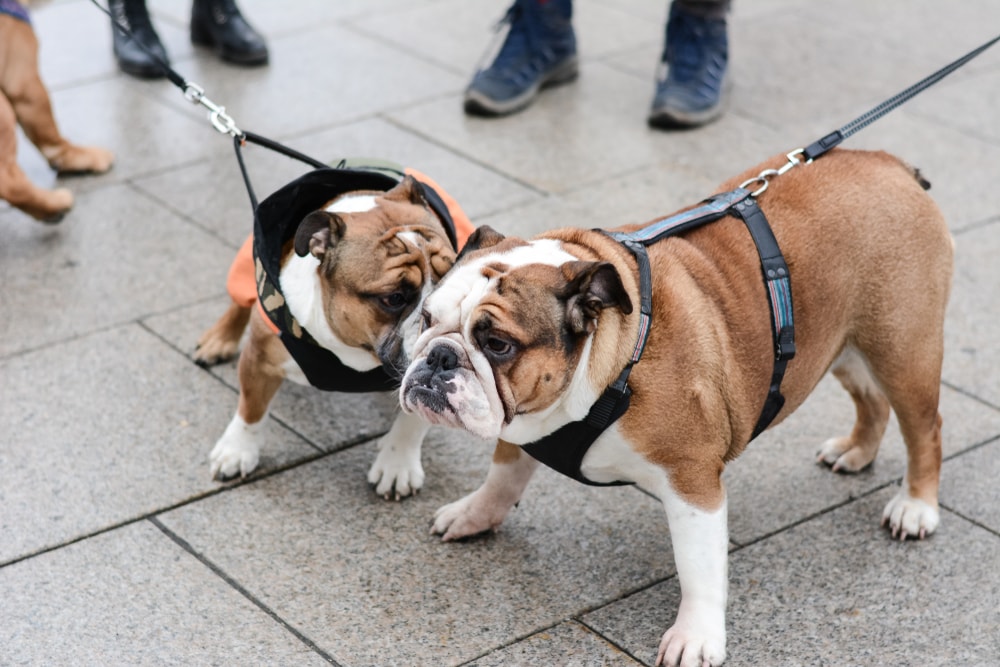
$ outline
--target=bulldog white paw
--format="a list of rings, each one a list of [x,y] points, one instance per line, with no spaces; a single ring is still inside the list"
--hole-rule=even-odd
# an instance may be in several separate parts
[[[877,453],[877,443],[873,449],[856,445],[849,437],[839,437],[829,439],[822,444],[818,455],[818,461],[830,466],[833,472],[858,473],[874,461],[874,453]]]
[[[712,630],[708,627],[699,627],[700,623],[683,620],[679,614],[677,621],[671,628],[666,631],[661,640],[655,665],[667,667],[717,667],[723,663],[726,657],[725,644],[726,640],[724,627],[721,632]]]
[[[387,500],[392,499],[398,500],[417,492],[422,488],[425,479],[421,461],[421,445],[430,427],[418,417],[402,413],[397,415],[389,431],[379,440],[378,447],[379,451],[367,477],[369,484],[375,485],[375,491]]]
[[[450,504],[443,506],[436,511],[431,533],[441,535],[445,542],[494,530],[502,523],[511,507],[509,503],[491,501],[480,489]]]
[[[908,537],[915,537],[921,539],[934,532],[938,525],[940,517],[937,506],[917,498],[912,498],[904,488],[896,494],[885,507],[882,518],[881,525],[889,525],[893,538],[898,536],[900,540],[904,540]]]
[[[422,488],[425,477],[421,463],[419,445],[414,452],[412,447],[403,449],[391,446],[382,446],[368,473],[368,482],[375,486],[375,491],[385,499],[393,498],[397,500],[417,492]]]
[[[239,475],[244,477],[251,473],[257,466],[259,461],[259,441],[260,433],[263,427],[264,419],[255,424],[247,424],[237,413],[210,453],[210,474],[215,479],[223,480]]]

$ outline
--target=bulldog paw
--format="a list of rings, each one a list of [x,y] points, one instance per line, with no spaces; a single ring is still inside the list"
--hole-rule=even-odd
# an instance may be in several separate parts
[[[699,629],[694,625],[686,623],[679,617],[677,621],[663,636],[660,642],[655,666],[674,667],[717,667],[723,663],[726,657],[725,644],[725,632],[718,633],[706,628]]]
[[[906,490],[900,490],[886,506],[882,518],[881,525],[890,527],[892,538],[898,537],[902,541],[909,537],[923,539],[937,528],[940,518],[937,506],[920,499],[911,497]]]
[[[79,146],[67,143],[53,148],[43,149],[43,153],[46,157],[51,167],[61,174],[66,175],[91,173],[96,174],[107,172],[112,167],[114,160],[114,154],[103,148],[84,146]]]
[[[212,478],[222,481],[234,477],[238,474],[242,477],[246,477],[257,467],[259,460],[259,447],[256,437],[262,422],[252,425],[246,424],[237,414],[210,453],[210,471]]]
[[[375,487],[375,492],[387,500],[392,499],[397,501],[418,492],[422,488],[425,476],[420,460],[420,449],[394,447],[383,441],[378,454],[368,473],[368,482]]]
[[[832,472],[856,473],[861,471],[872,463],[877,452],[877,442],[875,447],[867,447],[857,444],[850,437],[839,437],[830,439],[823,443],[818,454],[818,462],[831,466]]]
[[[441,535],[444,542],[471,536],[490,531],[494,531],[501,525],[512,505],[505,503],[490,501],[480,489],[461,499],[440,508],[436,511],[430,533]]]
[[[215,324],[210,327],[199,337],[193,359],[198,366],[207,367],[229,360],[237,355],[241,338],[246,328],[252,310],[248,307],[243,307],[233,302]]]

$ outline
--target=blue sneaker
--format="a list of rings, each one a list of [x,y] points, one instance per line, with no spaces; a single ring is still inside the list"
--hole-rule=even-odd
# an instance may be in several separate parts
[[[504,42],[490,65],[477,71],[465,93],[464,109],[469,114],[496,116],[518,111],[531,103],[542,88],[567,82],[576,78],[578,71],[575,36],[571,23],[571,0],[515,0],[500,24],[510,26]]]
[[[728,38],[725,18],[708,18],[692,14],[673,3],[671,7],[666,29],[666,40],[660,75],[657,81],[656,90],[648,120],[650,126],[663,128],[695,127],[710,122],[722,115],[725,90],[728,55]]]

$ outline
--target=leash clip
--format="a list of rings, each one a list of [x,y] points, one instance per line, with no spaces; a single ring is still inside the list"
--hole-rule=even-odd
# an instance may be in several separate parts
[[[226,113],[225,107],[216,104],[206,96],[204,89],[195,83],[187,82],[183,92],[185,99],[195,104],[199,104],[209,110],[208,118],[215,129],[222,134],[226,134],[242,140],[246,135],[238,127],[233,118]]]
[[[764,192],[767,188],[771,178],[782,175],[794,167],[802,163],[797,157],[804,153],[803,149],[797,149],[785,155],[788,162],[777,169],[767,169],[763,171],[756,176],[743,182],[739,187],[740,189],[752,184],[758,183],[761,185],[757,189],[751,192],[750,196],[755,198]]]

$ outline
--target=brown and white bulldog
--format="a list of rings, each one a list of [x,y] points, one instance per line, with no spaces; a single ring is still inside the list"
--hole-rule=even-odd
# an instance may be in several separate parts
[[[38,220],[51,223],[60,221],[73,204],[73,195],[66,187],[49,190],[39,187],[30,181],[17,162],[17,126],[20,125],[25,135],[39,150],[53,169],[62,174],[104,173],[111,168],[114,158],[111,152],[102,148],[82,146],[71,143],[61,133],[54,118],[48,92],[40,77],[38,63],[38,41],[32,28],[27,10],[15,0],[0,0],[0,115],[0,198]]]
[[[324,389],[346,391],[395,390],[401,371],[383,365],[383,359],[394,359],[401,342],[398,327],[419,315],[418,304],[453,263],[457,251],[440,215],[428,202],[428,185],[408,175],[388,191],[350,190],[305,216],[280,246],[280,273],[274,290],[265,290],[263,300],[257,300],[254,259],[248,239],[230,271],[229,291],[234,300],[222,318],[202,336],[195,359],[202,365],[214,364],[235,353],[248,320],[250,332],[238,362],[240,394],[237,412],[210,454],[211,476],[221,479],[251,473],[258,464],[263,427],[271,401],[285,378]],[[420,489],[424,481],[419,449],[429,426],[417,417],[400,413],[388,433],[380,441],[378,455],[367,477],[381,496],[399,499]],[[454,229],[455,242],[462,243],[472,228],[456,203],[440,191],[436,191]],[[306,186],[285,186],[293,199]],[[256,278],[261,279],[262,264],[258,256]],[[290,323],[284,330],[272,320],[285,321]],[[332,373],[347,377],[326,377],[327,367]],[[273,315],[275,306],[281,309],[282,316]],[[303,329],[312,340],[303,340]]]
[[[892,408],[896,412],[909,457],[901,488],[881,517],[901,539],[926,536],[937,528],[942,421],[938,411],[944,319],[953,266],[953,244],[945,222],[914,171],[886,153],[835,150],[813,163],[800,165],[777,177],[758,198],[788,263],[793,288],[797,354],[788,365],[781,391],[787,399],[774,424],[793,412],[831,368],[855,402],[858,417],[850,434],[823,442],[818,456],[835,470],[857,472],[874,460]],[[404,411],[499,441],[485,483],[475,492],[438,510],[432,529],[448,541],[496,528],[520,497],[538,463],[517,446],[537,441],[567,423],[580,421],[630,360],[640,329],[638,265],[627,248],[601,231],[564,228],[527,240],[504,237],[483,226],[473,236],[453,268],[423,304],[422,330],[406,335],[412,357],[399,394]],[[631,371],[632,406],[588,449],[579,470],[592,482],[631,481],[661,499],[667,514],[682,596],[675,622],[660,640],[657,665],[719,665],[725,659],[727,582],[727,501],[721,472],[747,445],[767,394],[775,359],[769,308],[755,245],[740,219],[728,217],[648,247],[652,278],[652,316],[644,355]],[[722,185],[721,193],[786,160],[777,157]]]

